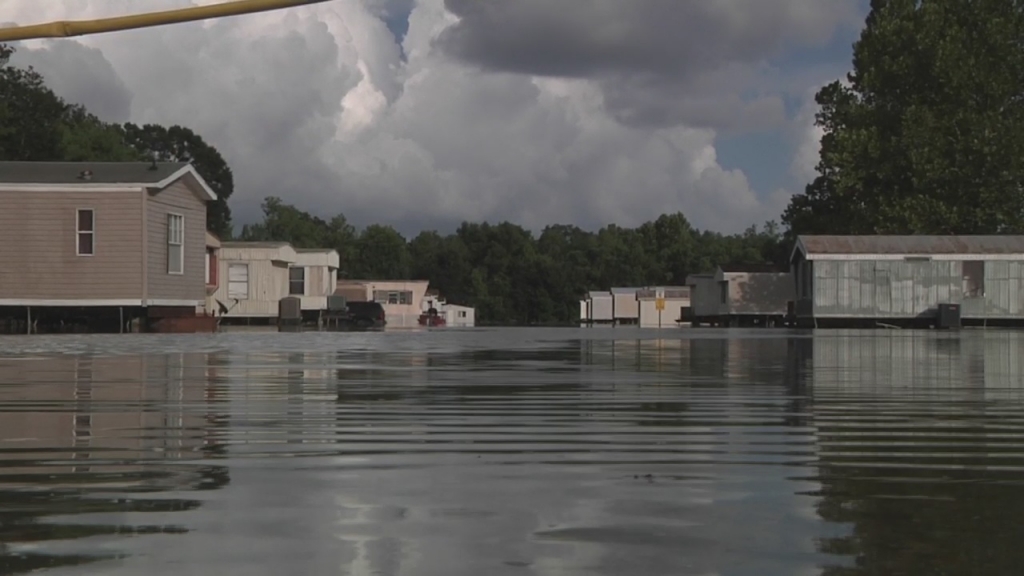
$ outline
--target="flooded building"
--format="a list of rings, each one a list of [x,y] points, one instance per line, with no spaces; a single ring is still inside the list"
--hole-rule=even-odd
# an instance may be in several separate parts
[[[428,290],[421,304],[421,314],[429,314],[432,308],[443,322],[445,326],[454,327],[475,327],[475,309],[472,307],[459,305],[450,303],[444,298],[439,295],[436,290]]]
[[[714,273],[690,275],[686,280],[691,290],[693,326],[704,324],[722,326],[772,326],[782,324],[787,314],[788,303],[793,300],[795,288],[792,276],[789,272],[770,265],[738,265],[719,267]]]
[[[196,309],[205,304],[206,220],[207,204],[217,196],[191,165],[184,163],[148,163],[0,162],[0,253],[0,331],[25,332],[48,331],[124,331],[137,322],[149,324],[162,318],[196,316]]]
[[[587,325],[637,326],[651,328],[677,326],[688,317],[690,304],[690,287],[644,287],[638,288],[616,287],[606,291],[591,291],[585,300],[581,300],[581,323]]]
[[[223,321],[267,321],[278,318],[280,300],[291,296],[300,298],[302,313],[317,313],[327,308],[327,296],[335,294],[339,256],[334,249],[296,249],[287,242],[223,242],[220,248],[218,276],[222,279],[212,297],[211,307],[216,309]]]
[[[382,305],[386,315],[386,319],[388,327],[414,327],[419,325],[419,318],[423,311],[423,303],[430,283],[425,280],[392,281],[376,280],[341,280],[334,294],[343,296],[349,301],[376,302]]]
[[[882,324],[927,326],[946,323],[987,325],[1024,324],[1024,236],[994,235],[988,236],[800,236],[790,257],[796,285],[795,314],[798,322],[807,326],[875,325]]]

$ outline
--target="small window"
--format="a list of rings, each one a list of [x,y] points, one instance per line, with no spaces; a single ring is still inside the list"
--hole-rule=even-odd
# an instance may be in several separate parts
[[[77,211],[76,234],[76,247],[77,255],[82,256],[89,256],[94,255],[95,245],[95,226],[94,211],[91,209],[81,209]]]
[[[399,293],[399,304],[412,305],[412,291],[404,291]]]
[[[459,313],[458,313],[460,318],[465,318],[467,315],[466,311],[459,311]]]
[[[985,261],[964,261],[962,264],[963,296],[972,298],[985,296]]]
[[[387,298],[387,304],[399,304],[399,292],[389,292]]]
[[[298,296],[304,295],[305,291],[305,268],[301,267],[293,267],[289,269],[289,295]]]
[[[179,275],[184,273],[184,216],[176,214],[168,214],[167,219],[168,268],[167,273]]]
[[[232,299],[239,300],[249,299],[249,288],[248,277],[249,268],[247,264],[230,264],[228,267],[228,297]]]

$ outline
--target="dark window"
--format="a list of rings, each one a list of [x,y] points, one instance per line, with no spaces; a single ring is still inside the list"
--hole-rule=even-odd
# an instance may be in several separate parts
[[[76,242],[78,255],[94,255],[95,235],[94,211],[90,209],[80,209],[77,213],[77,220],[76,227],[77,237]]]
[[[304,295],[305,289],[305,269],[302,267],[294,267],[289,269],[289,294],[299,296]]]

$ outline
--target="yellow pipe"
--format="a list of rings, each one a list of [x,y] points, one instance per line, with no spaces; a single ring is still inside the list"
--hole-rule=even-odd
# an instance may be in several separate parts
[[[60,21],[42,24],[4,28],[0,28],[0,42],[8,42],[32,39],[70,37],[149,27],[247,14],[282,9],[323,2],[328,0],[237,0],[218,4],[92,20],[70,21]]]

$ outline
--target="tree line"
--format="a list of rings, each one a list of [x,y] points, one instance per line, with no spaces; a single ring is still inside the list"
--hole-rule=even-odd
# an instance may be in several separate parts
[[[872,0],[865,27],[853,48],[853,67],[845,82],[835,81],[818,91],[816,124],[824,130],[816,178],[791,200],[778,225],[772,222],[733,236],[695,229],[681,213],[667,214],[633,229],[610,225],[593,232],[566,225],[550,225],[536,235],[512,223],[464,223],[452,234],[425,231],[408,240],[388,225],[372,225],[358,231],[342,214],[326,220],[271,196],[263,203],[263,221],[241,228],[240,239],[289,241],[298,247],[330,247],[340,251],[343,278],[426,279],[452,301],[476,306],[481,321],[505,323],[555,323],[572,321],[578,314],[578,299],[588,290],[617,286],[680,285],[689,273],[709,271],[718,265],[772,262],[783,265],[796,234],[973,234],[1024,233],[1024,21],[1024,4],[1002,0]],[[66,103],[51,92],[36,71],[9,66],[10,48],[0,46],[0,160],[106,160],[157,159],[192,161],[222,199],[210,211],[208,228],[228,239],[232,224],[226,201],[233,191],[232,173],[219,153],[188,128],[105,124],[80,106]]]

